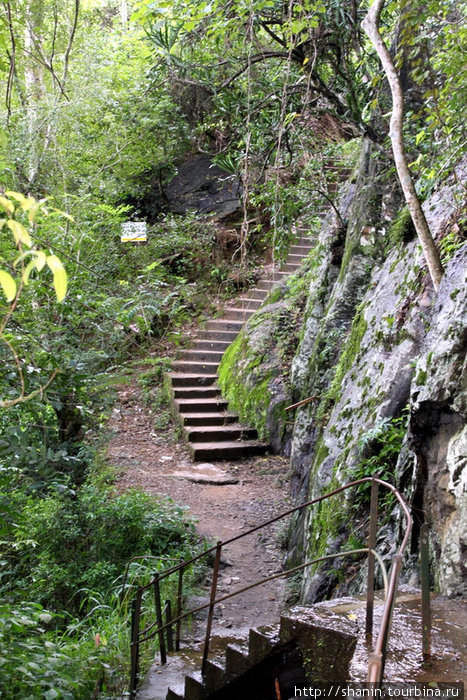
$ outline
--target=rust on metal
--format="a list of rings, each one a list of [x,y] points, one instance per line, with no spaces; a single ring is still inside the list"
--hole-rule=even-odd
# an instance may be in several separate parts
[[[283,410],[288,411],[295,410],[295,409],[308,404],[309,403],[317,400],[317,396],[312,396],[291,405],[288,406]]]
[[[202,673],[204,674],[209,652],[210,640],[214,609],[216,602],[216,596],[218,579],[222,548],[222,542],[218,540],[216,548],[216,554],[214,563],[210,599],[207,622],[205,639],[202,662]]]
[[[139,618],[135,635],[132,628],[132,679],[134,675],[133,657],[135,648],[138,660],[139,644],[163,633],[165,629],[176,624],[177,634],[177,643],[179,647],[181,620],[209,607],[202,667],[203,673],[208,656],[213,614],[215,605],[265,583],[303,569],[315,563],[329,559],[364,552],[376,559],[381,567],[385,588],[385,597],[381,623],[374,650],[370,655],[367,681],[380,683],[383,676],[386,650],[390,632],[391,621],[402,557],[408,543],[412,526],[412,518],[404,499],[394,486],[383,480],[376,477],[365,477],[344,485],[328,493],[294,507],[267,521],[202,552],[187,561],[180,561],[177,565],[157,574],[153,581],[136,589],[140,602],[144,591],[152,587],[157,577],[157,585],[164,578],[178,571],[179,579],[177,598],[177,617],[164,624],[162,620],[148,626],[142,633],[139,629]],[[380,485],[394,494],[404,514],[406,524],[404,536],[393,560],[390,578],[388,582],[384,564],[380,556],[373,547],[337,553],[320,557],[288,570],[268,577],[217,599],[216,594],[221,552],[222,548],[262,529],[292,514],[328,499],[349,489],[364,483],[372,483],[372,495]],[[215,557],[210,602],[182,614],[182,583],[183,572],[187,567],[214,553]],[[376,515],[371,520],[369,544],[373,543],[371,533],[376,526]],[[372,500],[374,509],[376,494]],[[157,629],[148,634],[157,625]],[[371,599],[370,608],[374,605]]]
[[[375,557],[372,551],[375,550],[376,544],[378,509],[378,483],[372,479],[371,491],[370,514],[370,518],[368,542],[368,569],[367,578],[366,601],[366,617],[365,630],[367,638],[372,635],[373,627],[374,596],[375,564]]]
[[[158,628],[157,632],[159,641],[159,649],[162,666],[167,663],[167,658],[164,634],[164,630],[167,626],[163,622],[161,598],[159,574],[156,574],[153,580],[156,616]]]
[[[130,699],[135,697],[139,676],[139,647],[140,643],[139,638],[139,631],[142,597],[142,593],[137,591],[136,597],[132,602],[131,608],[132,612],[131,617],[131,660],[130,683]]]
[[[420,534],[420,549],[421,571],[421,601],[422,623],[422,652],[424,660],[427,661],[431,658],[431,612],[430,589],[429,547],[429,530],[428,526],[425,522],[421,527]]]
[[[183,573],[184,569],[180,567],[178,574],[177,603],[176,617],[177,617],[176,629],[176,633],[175,648],[178,652],[180,648],[181,628],[182,604],[183,598]],[[182,563],[182,560],[179,561]]]
[[[165,623],[167,626],[167,632],[166,630],[167,638],[167,649],[170,653],[174,651],[173,628],[173,618],[172,613],[171,602],[169,598],[165,603],[164,611]]]

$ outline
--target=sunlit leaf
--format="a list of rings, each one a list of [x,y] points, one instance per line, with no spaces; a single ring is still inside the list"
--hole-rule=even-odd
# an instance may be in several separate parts
[[[0,270],[0,284],[7,301],[8,302],[12,302],[16,295],[16,283],[9,273],[3,270]]]
[[[0,204],[8,213],[13,214],[15,210],[15,208],[13,204],[10,200],[5,197],[0,195]]]
[[[63,301],[67,291],[67,274],[61,262],[57,256],[53,255],[46,258],[46,262],[53,274],[53,282],[58,302]]]
[[[11,219],[7,221],[7,225],[13,233],[16,243],[21,243],[29,247],[33,246],[32,245],[32,241],[30,236],[28,232],[24,226],[19,222],[15,220]]]

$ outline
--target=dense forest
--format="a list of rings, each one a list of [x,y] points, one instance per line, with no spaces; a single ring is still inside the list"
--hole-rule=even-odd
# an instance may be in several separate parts
[[[365,261],[367,273],[395,250],[404,259],[407,243],[418,236],[429,268],[423,280],[436,291],[452,258],[465,244],[465,197],[459,197],[448,227],[434,243],[419,206],[442,187],[465,155],[467,98],[465,6],[456,0],[408,0],[377,2],[361,27],[369,8],[350,0],[211,0],[139,0],[2,0],[0,12],[0,71],[2,79],[0,117],[0,582],[0,696],[8,699],[118,697],[127,686],[128,603],[133,584],[174,556],[187,556],[201,545],[193,524],[177,504],[134,490],[122,492],[115,487],[116,471],[105,457],[106,425],[115,398],[114,387],[135,374],[159,410],[160,429],[170,420],[163,374],[183,339],[184,329],[254,280],[262,260],[280,264],[300,229],[318,232],[324,207],[335,216],[333,259],[345,266],[346,205],[339,198],[339,183],[353,173],[365,148],[374,182],[384,180],[387,210],[380,228],[371,228],[373,261]],[[319,420],[324,421],[339,399],[337,388],[354,359],[348,346],[320,386],[294,386],[291,364],[303,335],[301,323],[310,277],[298,275],[293,284],[294,311],[278,323],[276,340],[288,403],[316,393],[324,397]],[[183,162],[201,153],[222,170],[225,186],[236,193],[239,208],[227,218],[172,207],[167,188]],[[408,418],[399,408],[373,437],[374,454],[366,454],[357,476],[383,466],[390,480]],[[147,222],[148,244],[121,244],[121,223],[131,220]],[[229,384],[229,367],[223,379],[225,392],[246,405],[245,390]],[[246,417],[266,431],[265,415],[253,407]],[[396,331],[397,315],[380,332]],[[283,435],[275,448],[291,451]],[[396,124],[402,94],[406,105]],[[298,475],[295,496],[304,493]],[[358,334],[358,317],[350,333]]]

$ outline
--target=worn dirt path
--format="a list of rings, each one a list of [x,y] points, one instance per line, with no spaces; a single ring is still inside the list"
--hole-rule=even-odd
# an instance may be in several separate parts
[[[213,541],[229,539],[273,517],[288,508],[288,460],[276,456],[262,457],[236,461],[217,462],[215,466],[237,479],[238,483],[223,485],[198,483],[176,476],[176,471],[192,472],[196,467],[184,446],[177,441],[173,428],[163,431],[154,429],[156,413],[143,403],[138,385],[134,382],[128,386],[121,387],[118,393],[118,400],[109,423],[110,438],[107,449],[108,458],[120,474],[118,484],[121,489],[137,487],[160,496],[169,496],[175,503],[188,508],[188,514],[197,521],[197,532]],[[223,554],[223,560],[228,565],[222,568],[218,591],[225,594],[280,570],[284,553],[277,542],[282,526],[275,525],[230,545]],[[217,633],[223,628],[235,630],[255,625],[276,622],[286,593],[284,583],[279,581],[256,588],[224,604],[216,620]]]

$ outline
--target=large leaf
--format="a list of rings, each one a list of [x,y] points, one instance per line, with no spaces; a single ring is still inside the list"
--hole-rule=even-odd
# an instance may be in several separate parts
[[[33,246],[32,245],[32,241],[28,232],[24,226],[19,222],[12,219],[7,221],[7,225],[13,233],[16,243],[21,243],[29,247]]]
[[[12,276],[7,272],[3,270],[0,270],[0,284],[5,295],[7,302],[12,302],[16,295],[16,283]]]
[[[58,301],[61,302],[65,297],[67,290],[67,274],[61,262],[57,256],[52,255],[47,257],[46,262],[53,274],[53,281]]]

